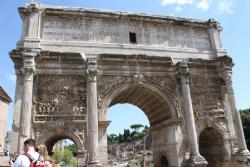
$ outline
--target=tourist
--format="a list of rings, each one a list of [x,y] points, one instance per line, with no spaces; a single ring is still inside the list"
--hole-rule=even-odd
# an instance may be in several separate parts
[[[47,147],[46,146],[42,144],[38,144],[36,147],[36,149],[40,155],[40,160],[44,162],[45,167],[54,167],[53,163],[53,159],[48,155]]]
[[[24,142],[24,151],[25,153],[18,156],[16,160],[12,166],[13,167],[29,167],[32,161],[31,159],[34,159],[33,162],[38,160],[39,159],[39,155],[35,150],[35,141],[33,139],[29,139]]]

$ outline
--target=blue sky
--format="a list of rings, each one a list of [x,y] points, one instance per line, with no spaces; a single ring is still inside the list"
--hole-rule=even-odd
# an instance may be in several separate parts
[[[150,13],[164,15],[170,15],[184,17],[189,17],[207,20],[213,18],[220,22],[224,29],[221,34],[223,47],[227,49],[229,55],[233,58],[235,65],[233,73],[233,84],[235,92],[237,107],[240,109],[250,108],[250,74],[247,72],[250,72],[250,0],[39,0],[39,2],[46,4],[66,6],[76,6],[90,8],[106,9],[144,13]],[[9,51],[15,48],[15,45],[21,34],[21,20],[17,11],[18,7],[30,2],[29,0],[0,0],[0,74],[0,84],[14,100],[15,84],[15,73],[12,61],[11,60],[8,55]],[[111,108],[108,113],[108,118],[113,121],[108,130],[111,133],[115,133],[123,131],[123,128],[129,127],[133,123],[139,123],[148,124],[147,119],[141,110],[130,105],[118,105]],[[10,108],[8,120],[8,125],[7,129],[11,130],[12,117],[13,111],[13,102]]]

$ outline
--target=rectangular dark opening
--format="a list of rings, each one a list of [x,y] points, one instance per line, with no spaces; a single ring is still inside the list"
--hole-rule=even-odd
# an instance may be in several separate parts
[[[137,33],[129,32],[130,43],[135,44],[137,43],[136,34]]]

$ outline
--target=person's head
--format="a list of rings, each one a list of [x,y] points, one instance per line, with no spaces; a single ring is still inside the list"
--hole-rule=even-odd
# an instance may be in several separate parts
[[[37,152],[46,160],[48,158],[48,154],[47,147],[46,146],[42,144],[38,144],[36,147]]]
[[[49,155],[48,159],[49,163],[54,167],[56,164],[55,160],[51,157]]]
[[[26,152],[30,150],[30,148],[34,148],[35,146],[35,140],[33,139],[27,139],[24,143],[24,151]]]

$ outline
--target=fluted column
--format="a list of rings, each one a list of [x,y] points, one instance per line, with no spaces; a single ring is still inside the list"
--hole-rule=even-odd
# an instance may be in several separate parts
[[[87,63],[86,78],[87,76],[87,104],[88,124],[88,155],[89,153],[88,160],[88,166],[90,167],[94,167],[101,166],[99,159],[98,138],[98,118],[97,99],[97,75],[98,73],[96,59],[95,57],[93,58],[88,58]]]
[[[31,136],[32,128],[31,122],[32,124],[32,105],[33,85],[33,79],[35,72],[35,63],[34,58],[37,54],[38,53],[30,52],[26,52],[28,53],[23,53],[23,66],[22,70],[23,78],[23,93],[22,97],[21,114],[21,131],[19,135],[19,146],[22,146],[25,139],[32,137]],[[23,150],[18,150],[21,151]]]
[[[237,110],[235,100],[234,93],[232,85],[232,69],[233,65],[232,61],[228,56],[227,60],[225,56],[224,62],[222,62],[221,72],[224,83],[226,87],[226,91],[225,93],[227,94],[230,105],[231,111],[232,116],[233,114],[234,124],[235,130],[237,135],[235,136],[237,137],[238,151],[239,154],[250,154],[246,144],[245,138],[239,111]]]
[[[189,159],[190,166],[195,167],[197,166],[202,167],[207,165],[207,161],[200,155],[199,150],[197,138],[197,134],[196,129],[194,117],[192,102],[189,83],[190,84],[189,78],[189,74],[188,70],[187,63],[182,62],[180,63],[179,64],[179,77],[182,91],[182,95],[184,104],[184,109],[186,114],[186,118],[188,134],[188,138],[190,150],[190,161]]]

